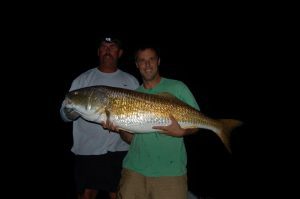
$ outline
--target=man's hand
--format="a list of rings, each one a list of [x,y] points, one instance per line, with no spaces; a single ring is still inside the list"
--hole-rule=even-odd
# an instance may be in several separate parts
[[[102,122],[100,123],[103,127],[104,129],[108,129],[109,131],[113,131],[118,133],[119,131],[118,127],[113,124],[114,123],[108,120],[106,122]]]
[[[107,120],[106,122],[102,122],[100,123],[103,127],[105,129],[109,129],[107,130],[112,131],[118,133],[119,133],[120,137],[127,143],[130,144],[133,137],[133,134],[131,133],[120,129],[116,126],[111,121]]]
[[[193,133],[197,132],[198,130],[197,128],[189,129],[185,129],[181,128],[181,127],[177,121],[174,117],[173,115],[170,115],[171,124],[167,126],[153,126],[153,130],[154,129],[162,130],[162,133],[164,133],[168,135],[176,137],[180,137]]]

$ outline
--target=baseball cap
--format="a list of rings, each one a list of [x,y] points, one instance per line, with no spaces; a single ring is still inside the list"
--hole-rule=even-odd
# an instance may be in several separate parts
[[[113,43],[117,44],[119,48],[122,48],[122,43],[120,39],[112,35],[106,35],[106,36],[101,38],[100,41],[100,45],[102,42]]]

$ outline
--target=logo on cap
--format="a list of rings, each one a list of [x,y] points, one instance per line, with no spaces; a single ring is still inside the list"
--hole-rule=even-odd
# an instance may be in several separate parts
[[[112,39],[109,37],[108,37],[104,39],[106,40],[104,41],[108,42],[112,42]]]

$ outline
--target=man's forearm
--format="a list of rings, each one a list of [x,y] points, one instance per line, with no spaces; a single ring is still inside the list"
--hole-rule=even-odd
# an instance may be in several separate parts
[[[183,136],[184,136],[196,133],[196,132],[200,130],[197,128],[187,128],[189,129],[185,129]]]
[[[126,143],[130,144],[132,140],[133,136],[133,134],[126,131],[120,130],[119,131],[120,136]]]

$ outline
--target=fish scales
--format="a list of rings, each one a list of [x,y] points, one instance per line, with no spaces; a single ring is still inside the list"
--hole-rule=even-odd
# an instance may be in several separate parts
[[[66,108],[74,110],[83,118],[89,121],[100,123],[108,120],[113,123],[121,129],[134,133],[149,133],[159,131],[151,127],[156,126],[165,126],[171,124],[170,115],[171,115],[175,118],[182,128],[201,128],[211,130],[219,136],[227,149],[230,151],[229,144],[229,137],[232,130],[243,123],[238,120],[232,119],[214,119],[206,116],[197,110],[175,97],[168,93],[154,94],[148,94],[122,88],[106,86],[91,86],[72,91],[67,94],[65,100]]]

